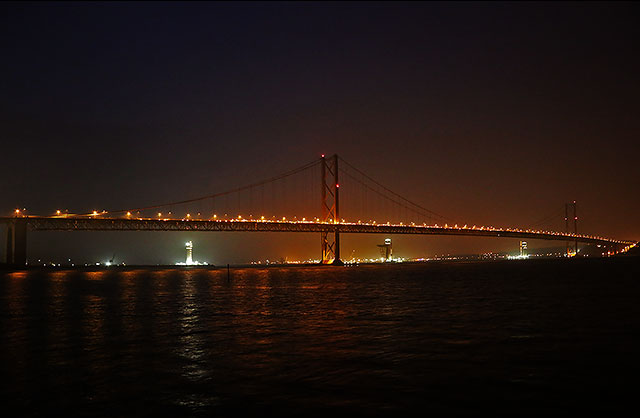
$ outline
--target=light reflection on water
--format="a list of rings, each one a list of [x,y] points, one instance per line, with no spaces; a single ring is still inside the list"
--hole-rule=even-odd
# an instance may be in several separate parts
[[[504,413],[543,412],[562,407],[602,407],[593,401],[614,394],[623,401],[628,393],[627,380],[635,379],[640,324],[638,262],[631,259],[564,262],[445,264],[333,268],[319,267],[235,269],[228,281],[225,269],[153,269],[86,271],[81,270],[10,272],[0,275],[0,308],[2,392],[8,405],[19,406],[27,415],[74,409],[87,416],[118,415],[190,415],[266,411],[288,415],[333,410],[365,414],[416,409],[451,415],[482,410]]]

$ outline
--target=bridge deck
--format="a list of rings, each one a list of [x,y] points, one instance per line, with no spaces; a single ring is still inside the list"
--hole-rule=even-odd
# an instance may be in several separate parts
[[[236,220],[191,220],[124,218],[84,217],[0,217],[0,224],[27,223],[28,230],[37,231],[180,231],[287,232],[325,232],[356,233],[400,234],[442,235],[511,238],[568,241],[576,241],[584,243],[607,245],[613,244],[630,245],[637,242],[585,235],[568,234],[557,232],[494,228],[484,228],[452,227],[420,225],[399,225],[356,223],[327,223],[307,221]]]

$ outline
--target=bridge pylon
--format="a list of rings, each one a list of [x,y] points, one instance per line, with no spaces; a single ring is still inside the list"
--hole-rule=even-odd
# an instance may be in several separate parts
[[[7,224],[6,256],[6,264],[18,267],[25,267],[27,260],[27,248],[26,244],[27,234],[27,219],[15,219],[8,223]]]
[[[340,256],[339,217],[339,182],[338,155],[336,154],[327,159],[323,154],[321,158],[321,221],[328,224],[333,224],[332,231],[326,230],[321,233],[321,263],[326,264],[343,265]]]
[[[578,226],[577,207],[575,199],[572,203],[565,203],[565,231],[568,236],[570,232],[569,227],[569,208],[572,207],[573,209],[573,220],[575,239],[575,244],[572,250],[570,246],[569,241],[566,242],[566,255],[570,256],[572,252],[576,257],[578,254]]]

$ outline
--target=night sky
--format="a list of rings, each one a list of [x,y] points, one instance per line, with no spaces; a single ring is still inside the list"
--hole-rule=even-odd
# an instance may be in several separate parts
[[[527,227],[573,200],[578,202],[581,232],[640,241],[638,158],[640,75],[638,5],[629,3],[437,3],[267,4],[135,3],[35,4],[23,3],[0,4],[1,85],[0,133],[2,160],[0,167],[0,212],[7,217],[18,206],[33,214],[50,214],[61,208],[74,212],[134,207],[200,196],[240,186],[335,153],[399,193],[432,210],[464,223]],[[194,258],[220,264],[270,258],[318,258],[318,234],[40,233],[29,234],[29,259],[99,261],[113,257],[129,263],[171,263],[184,257],[184,240],[194,240]],[[415,257],[446,253],[517,250],[517,240],[393,236],[397,256]],[[345,236],[342,255],[376,256],[383,236]],[[561,219],[548,227],[564,229]],[[555,246],[554,242],[537,242],[534,246]]]

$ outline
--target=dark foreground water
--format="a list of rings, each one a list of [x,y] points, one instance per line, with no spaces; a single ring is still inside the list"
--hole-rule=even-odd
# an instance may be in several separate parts
[[[640,258],[527,261],[347,267],[343,268],[281,268],[232,270],[232,279],[227,281],[226,270],[158,269],[90,271],[33,271],[0,273],[0,361],[2,410],[19,412],[4,416],[70,415],[99,416],[230,416],[248,412],[252,415],[325,415],[329,413],[360,415],[390,415],[398,412],[425,415],[496,414],[539,415],[574,410],[618,413],[630,405],[637,411],[640,341]]]

